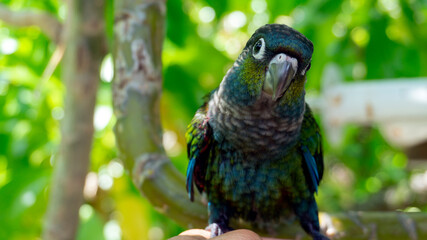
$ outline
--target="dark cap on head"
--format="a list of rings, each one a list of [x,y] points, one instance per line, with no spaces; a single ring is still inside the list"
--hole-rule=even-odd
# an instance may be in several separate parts
[[[299,68],[305,68],[310,62],[312,56],[313,50],[313,45],[311,41],[302,34],[294,29],[286,25],[282,24],[266,24],[255,31],[255,32],[247,43],[245,48],[249,48],[251,46],[260,38],[264,38],[266,44],[266,48],[270,51],[276,53],[283,52],[298,59],[299,63]]]

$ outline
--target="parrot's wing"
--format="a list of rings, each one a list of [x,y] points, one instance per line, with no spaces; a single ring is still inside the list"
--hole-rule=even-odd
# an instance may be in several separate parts
[[[212,130],[208,122],[207,113],[208,106],[207,101],[203,106],[199,108],[188,127],[186,132],[187,150],[188,158],[190,159],[187,170],[187,174],[186,185],[189,197],[193,202],[194,195],[193,184],[194,182],[200,193],[204,190],[206,169],[212,143],[213,136],[212,135]]]
[[[303,156],[303,167],[306,179],[310,188],[311,192],[317,192],[318,186],[323,176],[324,165],[323,158],[322,141],[319,128],[308,105],[306,103],[306,110],[305,112],[301,130],[300,146],[300,150]]]

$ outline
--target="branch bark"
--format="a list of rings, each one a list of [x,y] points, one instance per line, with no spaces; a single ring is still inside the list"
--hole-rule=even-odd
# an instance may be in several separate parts
[[[22,11],[13,11],[4,5],[0,3],[0,20],[1,20],[11,25],[19,27],[38,26],[42,31],[42,32],[52,40],[56,42],[60,40],[62,29],[62,25],[55,16],[45,12],[39,11],[30,10]]]
[[[134,183],[156,208],[184,226],[204,227],[207,221],[206,207],[199,202],[195,203],[189,203],[185,189],[184,178],[176,169],[165,154],[162,144],[162,131],[160,123],[159,105],[162,86],[162,74],[161,53],[164,36],[165,10],[165,1],[116,0],[115,27],[115,70],[116,76],[113,87],[113,93],[115,112],[117,119],[115,130],[118,145],[127,169],[132,173]]]
[[[328,235],[332,239],[344,239],[348,240],[369,239],[391,239],[410,240],[427,239],[427,214],[420,212],[411,213],[397,212],[349,212],[345,213],[337,213],[333,214],[321,213],[320,216],[321,227]]]
[[[105,4],[104,0],[87,1],[83,0],[69,0],[67,18],[64,30],[63,41],[67,47],[63,61],[62,77],[67,90],[65,100],[65,115],[61,125],[62,137],[59,156],[55,159],[54,173],[51,188],[51,193],[44,227],[43,238],[47,240],[75,239],[79,218],[78,213],[83,200],[83,189],[86,175],[88,170],[93,133],[93,117],[99,78],[100,65],[107,49],[105,35],[104,16]]]
[[[162,130],[160,122],[159,105],[162,87],[161,66],[161,48],[164,37],[165,1],[122,0],[116,1],[115,32],[115,78],[113,86],[113,94],[115,113],[117,117],[115,132],[118,146],[127,169],[131,172],[134,183],[140,191],[153,205],[157,209],[183,226],[203,228],[207,225],[207,212],[206,201],[198,195],[194,203],[189,201],[185,188],[185,179],[170,162],[162,146]],[[399,213],[395,212],[379,213],[351,213],[321,214],[321,224],[325,232],[334,239],[427,239],[427,213]],[[288,238],[309,239],[297,222],[293,224],[281,227],[276,236]],[[236,228],[252,228],[249,224],[233,221],[232,226]],[[258,229],[253,229],[261,234],[266,234]]]

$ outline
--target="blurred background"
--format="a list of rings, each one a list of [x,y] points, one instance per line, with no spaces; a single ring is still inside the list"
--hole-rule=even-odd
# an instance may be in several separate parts
[[[176,167],[184,174],[187,166],[186,148],[184,136],[187,126],[199,105],[203,96],[218,85],[254,30],[267,23],[282,23],[292,26],[307,36],[313,42],[315,50],[307,83],[307,94],[315,109],[319,123],[323,126],[325,160],[327,171],[317,197],[321,212],[336,212],[348,210],[382,210],[427,211],[427,146],[423,137],[409,144],[394,141],[384,134],[382,121],[340,123],[338,133],[330,133],[325,129],[335,129],[325,121],[326,102],[329,86],[323,82],[339,76],[340,84],[349,84],[382,81],[386,84],[396,78],[427,77],[427,0],[348,0],[332,1],[316,0],[310,1],[254,0],[245,2],[236,0],[167,0],[167,32],[163,50],[164,84],[161,113],[164,130],[163,141],[165,149]],[[63,102],[65,90],[60,78],[60,66],[51,74],[44,74],[47,65],[58,46],[36,27],[15,28],[0,21],[0,239],[39,239],[49,196],[49,184],[52,173],[52,159],[58,151],[60,137],[59,124],[64,115]],[[94,122],[96,131],[93,145],[91,166],[84,191],[85,203],[80,209],[80,222],[78,239],[139,239],[162,240],[180,233],[184,229],[157,212],[133,185],[118,156],[112,129],[115,121],[112,108],[111,83],[114,75],[112,57],[110,53],[104,60],[100,75],[101,79]],[[66,11],[63,1],[53,0],[34,1],[28,0],[3,0],[0,6],[15,10],[31,9],[47,11],[64,21]],[[106,17],[107,31],[110,47],[113,41],[113,1],[109,0]],[[418,88],[418,98],[427,103],[427,88]],[[417,119],[422,123],[427,127],[427,119]],[[333,65],[333,72],[324,70]]]

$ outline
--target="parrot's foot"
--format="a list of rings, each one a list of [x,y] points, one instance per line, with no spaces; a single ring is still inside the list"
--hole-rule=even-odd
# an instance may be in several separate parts
[[[301,222],[301,224],[306,231],[313,239],[314,240],[330,240],[330,239],[321,233],[319,228],[314,225],[307,222]]]
[[[227,226],[223,225],[224,224],[211,223],[204,229],[211,232],[211,238],[221,235],[231,230],[233,230]]]

